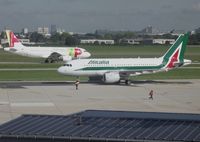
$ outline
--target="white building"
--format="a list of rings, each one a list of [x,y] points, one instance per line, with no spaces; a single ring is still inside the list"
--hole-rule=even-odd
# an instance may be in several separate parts
[[[30,39],[19,39],[22,44],[30,44]]]
[[[1,39],[1,44],[5,44],[8,43],[8,39]]]
[[[22,32],[24,35],[28,34],[28,28],[24,28],[23,27]]]
[[[85,40],[86,39],[80,41],[81,44],[93,44],[97,43],[100,44],[113,45],[114,44],[114,40],[108,40],[94,39],[87,39]]]
[[[59,28],[57,28],[56,32],[60,34],[63,34],[65,31],[65,29]]]
[[[175,43],[175,39],[153,39],[153,44],[174,44]]]
[[[140,44],[138,40],[137,42],[137,39],[122,39],[121,38],[120,43],[128,44],[132,44],[132,45],[136,44]]]
[[[45,35],[43,36],[49,35],[49,28],[47,27],[38,27],[38,34],[40,34]]]

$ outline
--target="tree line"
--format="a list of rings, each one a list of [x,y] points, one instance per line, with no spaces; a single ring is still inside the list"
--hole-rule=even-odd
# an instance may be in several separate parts
[[[60,34],[58,33],[54,34],[49,38],[35,32],[36,33],[31,34],[30,39],[30,41],[35,42],[44,42],[48,44],[52,44],[63,45],[72,46],[79,45],[81,39],[101,39],[114,40],[115,42],[115,44],[120,44],[120,39],[123,39],[128,38],[126,39],[144,38],[148,39],[149,38],[157,38],[176,39],[178,36],[170,34],[156,35],[138,35],[133,32],[127,32],[111,33],[107,33],[102,35],[94,33],[90,33],[83,35],[77,35],[79,34],[72,35],[65,33]],[[198,34],[193,34],[189,36],[189,39],[188,44],[191,45],[200,45],[200,33],[196,33]]]
[[[70,35],[70,34],[65,32],[61,34],[57,33],[53,34],[49,37],[47,37],[43,35],[36,32],[31,33],[25,36],[24,38],[29,38],[31,42],[48,44],[49,45],[61,45],[66,46],[64,45],[71,46],[75,46],[80,44],[80,40],[83,39],[107,39],[114,40],[115,42],[115,44],[120,44],[120,39],[125,39],[125,38],[129,39],[142,38],[160,38],[175,39],[179,36],[175,36],[169,33],[168,34],[158,35],[139,35],[133,32],[129,32],[129,31],[127,32],[118,32],[112,33],[98,34],[97,32],[93,33],[89,33],[84,35],[74,34],[76,35]],[[199,45],[200,43],[200,33],[196,33],[189,36],[189,39],[188,44],[193,45]],[[1,33],[1,38],[5,38],[5,33]],[[21,36],[20,38],[22,38]]]

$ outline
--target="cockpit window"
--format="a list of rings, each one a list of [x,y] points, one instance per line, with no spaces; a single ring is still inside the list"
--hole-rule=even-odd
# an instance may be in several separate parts
[[[64,64],[64,66],[71,67],[72,67],[72,64]]]

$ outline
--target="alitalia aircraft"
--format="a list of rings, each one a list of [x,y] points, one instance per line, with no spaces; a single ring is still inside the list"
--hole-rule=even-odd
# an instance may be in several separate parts
[[[9,52],[24,56],[33,57],[38,57],[47,59],[44,61],[47,62],[52,62],[60,60],[63,61],[69,61],[73,59],[82,58],[86,58],[90,57],[91,54],[84,49],[83,48],[73,47],[28,47],[23,45],[20,41],[14,34],[13,32],[7,30],[6,32],[9,43],[9,47],[4,48],[4,50]]]
[[[162,57],[156,58],[111,58],[89,59],[79,59],[67,62],[64,66],[58,68],[58,72],[64,75],[81,76],[102,76],[105,83],[113,83],[118,82],[125,79],[125,83],[128,84],[131,82],[128,80],[129,76],[135,76],[144,74],[148,74],[167,71],[186,65],[191,64],[191,60],[188,60],[184,59],[184,55],[188,38],[188,34],[184,34],[186,35],[180,35],[176,41],[168,50]]]

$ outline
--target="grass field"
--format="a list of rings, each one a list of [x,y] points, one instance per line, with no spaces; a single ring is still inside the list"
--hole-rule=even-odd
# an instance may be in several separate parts
[[[60,81],[75,80],[76,78],[77,77],[65,76],[59,74],[55,71],[0,71],[1,82],[2,81]],[[200,71],[200,69],[176,69],[178,70],[174,70],[167,72],[158,73],[154,74],[144,75],[139,76],[131,77],[131,79],[136,80],[145,80],[164,79],[200,79],[199,75]],[[84,80],[88,80],[88,78],[86,77],[82,77],[79,79]]]
[[[84,46],[80,46],[88,50],[92,54],[92,58],[97,58],[101,57],[102,58],[111,57],[115,58],[132,57],[159,57],[163,55],[170,46],[139,46],[141,45],[133,46],[88,46]],[[0,69],[17,69],[26,68],[30,69],[35,68],[57,68],[63,64],[63,62],[54,64],[43,64],[44,59],[38,58],[33,58],[25,57],[13,54],[0,50]],[[74,80],[74,77],[64,76],[59,74],[55,71],[0,71],[0,81],[13,80],[25,80],[23,81],[30,80],[51,81],[55,81]],[[195,69],[180,69],[174,70],[167,72],[140,76],[132,77],[132,79],[137,80],[144,80],[149,79],[147,80],[162,79],[200,79],[200,69],[199,68]],[[186,59],[190,59],[196,63],[200,62],[200,46],[188,46],[187,50],[185,55]],[[200,67],[200,64],[189,65],[195,67]],[[82,80],[87,80],[87,78],[83,76]],[[21,61],[23,63],[17,63]]]

